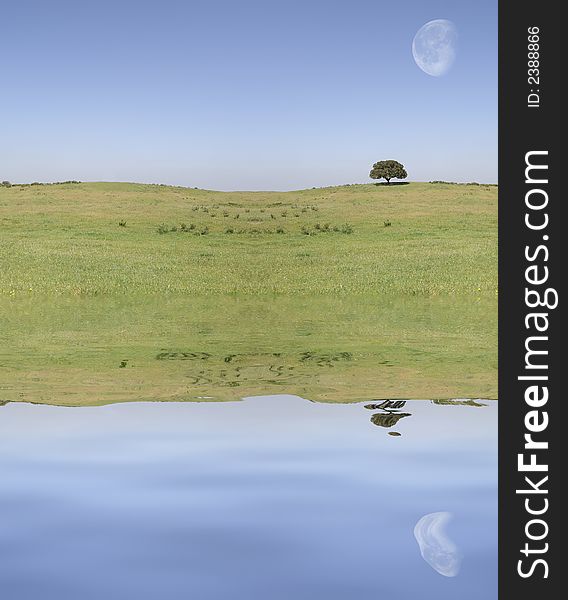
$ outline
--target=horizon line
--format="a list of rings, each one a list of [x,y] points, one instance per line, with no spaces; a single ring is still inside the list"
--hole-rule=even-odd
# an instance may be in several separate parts
[[[452,185],[473,185],[498,186],[498,182],[482,182],[472,181],[466,182],[438,180],[424,181],[413,180],[407,181],[393,181],[389,184],[383,181],[371,182],[359,182],[330,185],[314,186],[303,188],[296,188],[287,190],[277,189],[259,189],[255,190],[249,189],[241,189],[221,190],[210,188],[202,188],[198,186],[183,185],[164,183],[133,181],[109,180],[71,180],[45,181],[34,181],[29,183],[21,182],[10,182],[7,180],[0,182],[0,187],[22,187],[47,185],[86,184],[113,184],[136,185],[176,188],[191,190],[196,190],[209,192],[228,193],[264,193],[273,192],[288,193],[320,189],[356,186],[383,186],[387,187],[391,184],[394,188],[402,184],[412,184],[414,183]]]

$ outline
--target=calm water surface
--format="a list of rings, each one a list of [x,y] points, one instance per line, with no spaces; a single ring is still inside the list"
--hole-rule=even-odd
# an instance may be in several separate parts
[[[483,406],[441,405],[425,401],[345,405],[312,403],[294,396],[271,396],[224,403],[135,403],[92,408],[63,408],[10,403],[0,409],[0,591],[6,600],[165,600],[185,598],[200,600],[316,600],[492,599],[497,597],[497,508],[496,403],[482,401]]]

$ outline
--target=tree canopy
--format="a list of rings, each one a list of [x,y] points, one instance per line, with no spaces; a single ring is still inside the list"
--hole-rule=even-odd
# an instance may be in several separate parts
[[[395,160],[383,160],[375,163],[372,168],[370,174],[370,178],[375,179],[379,179],[384,178],[389,185],[391,178],[403,179],[407,177],[407,173],[403,165],[399,162]]]

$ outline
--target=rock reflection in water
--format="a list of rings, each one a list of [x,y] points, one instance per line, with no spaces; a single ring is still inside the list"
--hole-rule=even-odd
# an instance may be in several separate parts
[[[399,421],[401,419],[412,415],[409,413],[377,413],[371,416],[371,422],[376,425],[381,427],[390,428],[396,425]]]
[[[373,414],[370,419],[372,423],[378,426],[386,428],[392,428],[402,419],[413,415],[411,413],[397,412],[406,405],[406,401],[400,400],[383,400],[382,402],[364,405],[366,409],[373,410],[381,410],[382,412]],[[399,432],[389,432],[389,434],[397,437],[401,435]]]

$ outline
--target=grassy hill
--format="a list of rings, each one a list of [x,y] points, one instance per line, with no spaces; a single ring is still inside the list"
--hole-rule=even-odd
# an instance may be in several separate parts
[[[226,193],[183,188],[117,183],[91,183],[0,188],[0,262],[3,266],[0,294],[96,295],[123,294],[342,294],[494,294],[496,290],[496,215],[497,187],[414,183],[406,185],[357,185],[289,192],[244,192]]]
[[[414,398],[496,397],[497,190],[496,186],[413,183],[405,185],[355,185],[287,192],[218,192],[186,188],[122,183],[70,183],[66,184],[0,187],[0,326],[0,401],[27,401],[71,405],[87,405],[136,400],[228,400],[256,394],[295,393],[314,400],[341,402],[385,397]]]

